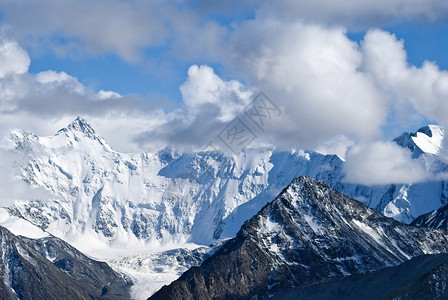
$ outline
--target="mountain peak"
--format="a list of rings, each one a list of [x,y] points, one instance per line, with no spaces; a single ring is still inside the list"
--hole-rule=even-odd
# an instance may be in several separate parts
[[[305,175],[301,175],[301,176],[295,178],[291,183],[291,185],[295,185],[310,184],[323,183],[323,182]]]
[[[413,152],[413,156],[416,157],[420,156],[422,153],[435,154],[439,154],[441,149],[444,135],[444,130],[441,126],[437,125],[428,125],[419,129],[415,132],[405,132],[400,136],[394,139],[397,144],[403,147],[409,148]]]
[[[101,138],[96,132],[91,125],[91,124],[81,117],[78,116],[75,120],[70,123],[67,127],[63,128],[58,131],[58,134],[62,132],[65,133],[69,132],[69,131],[76,135],[76,133],[81,133],[83,134],[87,137],[91,139],[98,140],[102,140]]]
[[[417,133],[422,133],[428,136],[429,137],[443,136],[444,132],[443,128],[441,126],[437,125],[427,125],[417,130]]]
[[[80,137],[82,140],[82,136],[86,137],[91,140],[97,141],[108,151],[112,151],[111,147],[107,143],[102,137],[98,135],[91,125],[91,124],[81,117],[78,116],[75,120],[70,123],[67,127],[61,129],[57,132],[56,136],[63,135],[73,135],[75,141],[80,141]]]
[[[82,132],[86,134],[87,135],[96,135],[95,131],[91,125],[84,119],[78,116],[73,122],[68,125],[68,129],[73,131],[73,130]]]

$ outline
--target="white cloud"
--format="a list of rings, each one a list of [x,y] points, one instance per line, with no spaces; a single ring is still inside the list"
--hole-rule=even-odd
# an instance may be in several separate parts
[[[344,170],[346,175],[345,180],[349,182],[368,185],[377,185],[395,183],[413,183],[430,179],[430,175],[426,170],[422,160],[412,158],[412,154],[409,149],[400,147],[395,142],[375,142],[373,143],[353,146],[348,151],[346,155],[346,161],[344,165]]]
[[[188,70],[188,76],[185,82],[180,87],[183,99],[190,116],[196,116],[201,113],[203,113],[204,105],[211,104],[217,106],[221,112],[218,117],[218,121],[227,122],[233,119],[249,102],[254,92],[235,80],[224,81],[216,74],[212,68],[206,65],[197,66],[193,64]]]
[[[82,95],[85,91],[85,87],[79,82],[77,78],[71,76],[64,72],[57,72],[50,70],[44,71],[36,74],[36,81],[41,84],[47,86],[66,86],[67,90],[70,90]]]
[[[357,138],[372,138],[379,135],[387,116],[387,104],[379,91],[368,75],[360,70],[362,57],[357,44],[348,39],[343,28],[330,28],[314,25],[308,25],[298,22],[292,23],[270,22],[263,20],[253,20],[245,23],[236,29],[231,41],[231,59],[234,66],[247,75],[249,83],[262,89],[284,112],[278,123],[271,125],[270,130],[276,131],[272,135],[278,144],[289,144],[296,143],[296,147],[307,147],[314,148],[318,144],[337,135],[355,136]]]
[[[392,34],[379,30],[370,30],[366,35],[362,43],[362,49],[364,60],[363,67],[365,71],[372,75],[380,87],[389,93],[391,98],[402,105],[411,105],[415,110],[429,119],[435,120],[442,124],[447,125],[446,117],[448,114],[448,82],[448,72],[439,69],[437,65],[433,62],[425,61],[420,68],[408,64],[406,52],[404,48],[404,41],[398,39]]]
[[[166,114],[160,118],[160,124],[154,126],[139,135],[135,140],[143,147],[148,147],[158,142],[163,145],[172,145],[185,150],[200,150],[217,137],[224,127],[236,117],[243,113],[243,110],[253,98],[254,90],[235,80],[225,80],[216,74],[212,68],[206,65],[192,65],[188,70],[187,78],[180,88],[183,98],[183,108],[175,110]]]
[[[337,136],[324,142],[320,144],[316,150],[318,152],[326,155],[329,154],[334,154],[338,155],[341,159],[345,160],[346,153],[349,148],[354,145],[354,141],[345,136],[341,135],[343,136]]]
[[[39,43],[43,40],[46,47],[55,46],[54,50],[60,50],[67,46],[69,51],[73,48],[95,54],[102,53],[115,53],[129,61],[134,61],[138,60],[143,49],[150,46],[158,45],[165,40],[167,28],[160,17],[169,12],[170,5],[156,1],[120,1],[116,0],[84,1],[71,0],[63,1],[44,0],[38,2],[26,0],[24,1],[1,1],[0,6],[3,22],[12,26],[15,34],[22,39],[30,39]],[[67,42],[61,43],[55,41],[60,37],[64,38]]]
[[[123,97],[118,93],[113,91],[109,91],[101,90],[97,93],[97,98],[100,100],[102,100],[110,98],[118,98]]]
[[[434,62],[425,61],[421,67],[409,65],[407,61],[407,56],[403,40],[397,40],[394,34],[379,30],[370,30],[366,35],[362,43],[363,63],[363,69],[369,74],[381,89],[385,91],[396,109],[402,115],[402,119],[412,119],[420,115],[427,119],[435,121],[448,129],[448,87],[448,72],[440,69]],[[444,148],[448,152],[448,146]]]
[[[132,1],[110,0],[87,1],[71,0],[64,1],[42,0],[38,2],[30,0],[16,1],[0,1],[0,9],[3,23],[9,25],[11,33],[22,43],[39,51],[49,49],[61,56],[85,54],[96,55],[113,53],[132,63],[140,62],[145,59],[145,50],[154,47],[163,46],[167,48],[167,53],[173,54],[182,59],[196,57],[196,58],[215,57],[220,48],[227,29],[218,23],[190,10],[188,3],[181,3],[177,1]]]
[[[27,52],[15,42],[11,41],[4,40],[0,42],[0,78],[4,78],[8,75],[23,74],[27,72],[30,64],[30,59]]]

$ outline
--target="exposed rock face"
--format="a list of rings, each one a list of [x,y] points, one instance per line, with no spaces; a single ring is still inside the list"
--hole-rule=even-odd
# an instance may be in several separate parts
[[[448,239],[443,231],[418,228],[397,222],[332,189],[323,182],[303,176],[296,179],[273,201],[268,204],[256,215],[244,224],[235,238],[230,240],[200,266],[192,268],[170,285],[163,288],[150,299],[205,299],[250,298],[254,296],[267,298],[292,287],[300,287],[323,282],[336,278],[397,265],[419,255],[446,252],[448,248]]]
[[[309,299],[329,300],[336,299],[352,300],[365,299],[381,299],[386,300],[398,299],[402,300],[427,299],[448,299],[448,254],[437,254],[433,255],[425,255],[414,258],[398,266],[354,275],[328,282],[290,290],[279,294],[272,299],[288,300]]]
[[[426,227],[430,228],[443,229],[447,230],[448,228],[448,206],[446,203],[445,205],[436,210],[426,214],[420,216],[415,219],[411,224],[412,225],[420,227]]]
[[[125,280],[106,265],[95,261],[84,256],[76,250],[57,238],[45,238],[41,240],[33,240],[15,236],[5,228],[0,226],[0,238],[1,242],[0,255],[0,298],[5,299],[114,299],[114,296],[119,296],[115,299],[129,298],[128,290]],[[114,286],[121,283],[121,288],[118,293],[108,292],[109,284]],[[42,252],[55,254],[47,258],[34,248],[41,248]],[[101,281],[92,274],[102,274]]]
[[[76,249],[60,239],[54,237],[50,237],[38,239],[30,239],[21,237],[27,244],[49,260],[56,266],[82,285],[84,290],[88,292],[93,297],[97,299],[122,299],[129,298],[128,290],[131,284],[129,280],[116,272],[104,262],[95,261],[80,252]]]

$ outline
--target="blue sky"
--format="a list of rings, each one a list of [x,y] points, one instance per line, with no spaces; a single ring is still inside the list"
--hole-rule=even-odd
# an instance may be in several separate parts
[[[107,0],[90,1],[66,0],[18,1],[0,1],[0,135],[7,135],[11,128],[23,128],[41,135],[50,135],[79,115],[88,120],[119,151],[155,151],[167,145],[189,150],[201,149],[211,141],[234,119],[244,117],[243,111],[261,90],[283,111],[280,118],[270,120],[269,126],[260,131],[254,145],[312,149],[342,155],[355,146],[387,141],[404,131],[412,131],[429,122],[447,126],[448,99],[448,5],[445,0],[337,1],[324,0],[234,1],[139,1]]]

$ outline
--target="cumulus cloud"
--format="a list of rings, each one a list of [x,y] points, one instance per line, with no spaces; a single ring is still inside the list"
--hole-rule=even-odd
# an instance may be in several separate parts
[[[398,40],[395,35],[381,30],[376,29],[368,31],[362,42],[363,64],[363,69],[370,74],[379,87],[386,92],[396,110],[401,114],[401,120],[413,119],[419,116],[434,121],[442,125],[443,127],[448,128],[448,121],[446,117],[448,114],[448,72],[439,68],[435,62],[426,61],[419,67],[409,65],[407,61],[407,56],[403,40]],[[441,154],[447,156],[447,152]]]
[[[38,73],[35,77],[37,82],[43,85],[56,87],[65,86],[67,90],[71,90],[79,94],[84,94],[85,88],[75,77],[71,76],[64,72],[57,72],[50,70]]]
[[[196,115],[204,112],[200,109],[207,105],[213,105],[219,108],[220,112],[218,117],[218,121],[225,122],[232,120],[248,103],[253,94],[253,90],[249,89],[239,82],[235,80],[224,81],[216,74],[212,68],[206,65],[197,66],[193,64],[188,70],[188,75],[185,83],[180,86],[180,90],[182,94],[183,100],[190,115]]]
[[[362,43],[363,61],[363,67],[365,71],[371,74],[380,87],[387,92],[397,105],[410,105],[417,112],[429,119],[434,120],[442,124],[447,125],[446,117],[448,114],[448,103],[446,100],[448,97],[448,72],[440,69],[434,62],[425,61],[420,68],[408,64],[403,40],[398,40],[393,34],[380,30],[370,30],[366,35]]]
[[[15,42],[6,40],[2,40],[0,43],[0,78],[4,78],[8,75],[23,74],[27,72],[30,64],[30,59],[27,52]]]
[[[97,98],[100,100],[102,100],[110,98],[118,98],[123,97],[118,93],[113,91],[109,91],[101,90],[97,93]]]
[[[266,92],[285,112],[277,124],[272,124],[270,129],[281,135],[272,134],[275,143],[282,144],[286,142],[313,149],[324,140],[340,135],[354,136],[364,139],[378,136],[387,116],[386,103],[381,93],[366,73],[360,71],[362,57],[357,44],[348,39],[343,28],[330,28],[314,25],[308,25],[298,22],[293,23],[267,22],[263,20],[255,20],[244,23],[235,31],[231,41],[231,60],[236,68],[247,75],[248,82]]]
[[[399,146],[393,142],[375,142],[370,144],[357,145],[350,148],[346,156],[346,161],[344,165],[344,170],[346,175],[345,180],[349,182],[370,185],[377,185],[395,183],[413,183],[426,180],[431,178],[429,172],[427,172],[422,160],[413,159],[410,150]]]
[[[434,63],[426,63],[420,68],[408,64],[402,41],[398,41],[392,34],[378,30],[369,31],[360,45],[349,40],[343,28],[326,27],[315,25],[307,25],[300,22],[291,23],[267,22],[253,20],[241,24],[232,34],[228,59],[237,71],[245,74],[247,86],[232,80],[226,81],[219,77],[211,67],[193,65],[189,70],[187,80],[181,87],[185,108],[169,115],[169,121],[139,136],[138,141],[143,145],[163,136],[168,144],[186,145],[204,145],[221,131],[227,121],[238,115],[247,102],[251,86],[261,88],[282,111],[281,117],[271,121],[255,142],[261,145],[270,145],[314,149],[326,153],[335,153],[343,158],[347,148],[357,142],[367,143],[379,138],[384,127],[388,126],[392,117],[395,125],[400,125],[407,130],[411,130],[409,120],[419,115],[424,119],[433,119],[444,125],[443,97],[445,72],[438,69]],[[398,114],[402,116],[399,120],[394,120]]]
[[[228,123],[241,114],[243,110],[251,100],[254,94],[254,89],[248,87],[235,80],[225,80],[216,74],[212,68],[206,65],[192,65],[188,70],[187,78],[180,88],[183,98],[184,107],[171,112],[165,115],[164,120],[159,126],[154,127],[139,135],[135,140],[142,146],[154,143],[156,141],[164,141],[165,145],[174,145],[181,148],[189,150],[193,149],[200,150],[218,135]]]

